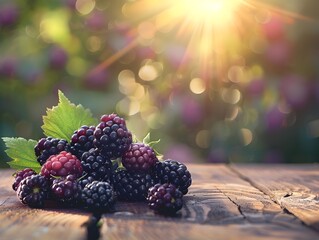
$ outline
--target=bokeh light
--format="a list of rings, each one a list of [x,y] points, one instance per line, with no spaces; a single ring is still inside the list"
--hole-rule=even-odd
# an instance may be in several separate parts
[[[193,78],[190,82],[189,87],[192,92],[196,94],[200,94],[204,92],[205,90],[206,89],[204,80],[200,78]]]

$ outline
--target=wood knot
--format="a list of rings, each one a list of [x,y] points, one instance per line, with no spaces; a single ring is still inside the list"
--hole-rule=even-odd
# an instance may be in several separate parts
[[[289,192],[287,193],[282,197],[285,198],[289,197],[293,195],[293,192]]]

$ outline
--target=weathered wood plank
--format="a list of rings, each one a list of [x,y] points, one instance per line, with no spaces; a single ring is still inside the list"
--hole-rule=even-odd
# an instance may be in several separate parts
[[[293,214],[306,224],[314,228],[319,231],[319,165],[315,164],[311,165],[306,165],[232,165],[233,170],[239,173],[243,179],[245,179],[251,183],[255,187],[259,189],[272,198],[272,200],[279,204],[283,208]]]
[[[317,233],[304,226],[292,215],[284,213],[281,208],[266,195],[240,178],[225,165],[189,165],[193,178],[193,184],[185,198],[185,205],[180,214],[175,217],[165,217],[156,215],[148,209],[146,203],[118,203],[115,208],[117,212],[104,214],[102,219],[104,223],[102,229],[103,239],[161,239],[165,238],[172,239],[207,239],[213,237],[219,239],[237,239],[241,237],[249,239],[313,239],[318,237]],[[31,209],[19,203],[11,186],[12,180],[10,176],[12,171],[0,171],[0,239],[55,239],[63,235],[63,239],[85,239],[85,230],[81,225],[88,219],[89,213],[74,209]]]
[[[279,225],[267,224],[236,224],[216,225],[198,224],[175,222],[169,222],[161,220],[154,221],[136,220],[131,220],[108,218],[104,218],[104,223],[102,231],[102,235],[104,239],[109,239],[120,240],[124,239],[143,240],[155,239],[186,240],[198,240],[217,239],[221,240],[232,239],[246,239],[251,240],[268,239],[297,239],[295,240],[306,239],[312,240],[318,238],[318,234],[311,232],[307,233],[293,229],[288,229]]]

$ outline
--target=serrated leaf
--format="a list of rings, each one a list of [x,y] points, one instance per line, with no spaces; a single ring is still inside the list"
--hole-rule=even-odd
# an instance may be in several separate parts
[[[43,117],[43,123],[42,128],[46,136],[50,136],[56,138],[62,139],[69,140],[75,130],[79,129],[82,125],[96,125],[97,123],[96,119],[93,118],[92,114],[89,109],[85,109],[82,105],[76,105],[70,102],[68,98],[59,90],[58,93],[59,98],[59,102],[57,106],[52,107],[51,109],[47,109],[47,115]]]
[[[36,161],[36,155],[35,157],[34,147],[37,143],[37,141],[31,139],[27,140],[23,138],[16,138],[2,137],[3,141],[4,141],[7,148],[5,151],[8,156],[13,160],[7,163],[11,166],[11,168],[19,170],[23,169],[28,167],[33,169],[37,172],[39,172],[41,168],[40,164]]]

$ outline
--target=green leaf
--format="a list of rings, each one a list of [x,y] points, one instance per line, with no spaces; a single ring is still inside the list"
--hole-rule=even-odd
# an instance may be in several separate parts
[[[151,142],[150,133],[149,133],[144,137],[143,142],[144,144],[149,146],[152,147],[152,148],[156,155],[158,159],[162,159],[163,157],[163,155],[158,152],[154,146],[160,142],[160,139],[152,141]]]
[[[35,170],[37,172],[39,172],[41,168],[40,164],[36,161],[36,157],[35,155],[34,148],[37,143],[37,141],[33,140],[27,140],[23,138],[14,138],[2,137],[3,141],[4,141],[7,148],[5,151],[8,156],[13,160],[7,163],[11,166],[11,168],[19,170],[21,170],[25,168],[31,168]]]
[[[43,116],[43,120],[44,124],[42,126],[45,135],[53,137],[62,139],[69,140],[75,130],[79,129],[82,125],[96,125],[97,121],[92,116],[92,114],[89,109],[85,109],[82,105],[76,105],[70,102],[68,98],[66,98],[64,94],[59,90],[58,93],[59,98],[59,102],[57,106],[52,107],[52,109],[47,109],[47,115]]]
[[[160,142],[160,139],[152,141],[151,141],[150,137],[150,133],[149,133],[144,137],[143,142],[145,145],[150,145],[148,146],[152,147]]]
[[[143,142],[144,144],[148,144],[150,141],[150,133],[149,133],[144,137]]]

